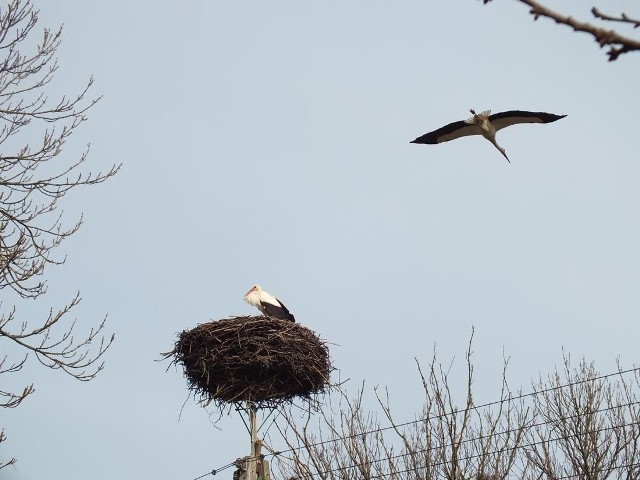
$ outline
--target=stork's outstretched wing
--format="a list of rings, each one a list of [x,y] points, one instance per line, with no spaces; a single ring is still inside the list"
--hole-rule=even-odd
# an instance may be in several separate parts
[[[473,135],[481,135],[481,130],[479,126],[475,124],[469,124],[464,121],[458,121],[449,124],[429,133],[422,135],[409,143],[424,144],[437,144],[453,140],[461,137]]]
[[[514,110],[490,115],[489,119],[497,131],[503,128],[513,125],[523,123],[549,123],[554,122],[562,118],[566,117],[566,115],[559,115],[543,112],[533,112]]]

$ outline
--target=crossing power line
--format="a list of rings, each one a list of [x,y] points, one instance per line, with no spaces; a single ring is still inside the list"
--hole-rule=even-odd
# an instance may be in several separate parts
[[[333,438],[270,453],[263,455],[273,457],[315,447],[390,430],[397,429],[429,421],[438,420],[461,413],[464,410],[453,410],[442,414],[420,418],[413,420],[343,436]],[[474,411],[535,396],[550,392],[572,387],[581,384],[603,380],[611,377],[624,375],[640,371],[640,367],[635,367],[589,378],[526,393],[486,403],[471,407]],[[229,463],[197,477],[193,480],[199,480],[209,475],[214,475],[235,465],[235,461]],[[595,413],[638,404],[640,402],[631,402],[627,404],[604,408],[590,413]],[[481,440],[487,436],[480,436],[474,438],[466,439],[461,443]],[[547,421],[525,427],[532,428],[551,423]],[[515,429],[510,429],[493,435],[503,435],[515,431]],[[388,458],[373,459],[372,462],[377,462],[388,460]],[[565,417],[566,419],[575,418],[587,413]],[[524,445],[521,448],[534,446],[536,443]],[[409,455],[406,453],[397,455],[399,457]],[[607,427],[603,430],[611,429],[615,427]],[[556,438],[551,441],[557,441],[562,438]],[[328,471],[319,473],[330,473],[334,470]],[[630,424],[617,427],[621,428]]]

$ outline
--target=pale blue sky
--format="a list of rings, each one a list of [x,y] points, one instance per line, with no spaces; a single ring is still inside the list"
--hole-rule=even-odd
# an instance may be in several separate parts
[[[41,311],[65,303],[80,288],[84,301],[75,314],[87,330],[107,314],[117,341],[106,358],[107,367],[95,381],[84,385],[30,362],[18,383],[35,382],[38,391],[19,408],[1,413],[8,440],[0,448],[2,458],[16,456],[20,463],[1,472],[7,480],[114,478],[190,479],[247,453],[246,433],[238,416],[225,417],[215,429],[205,411],[189,400],[177,420],[187,393],[182,373],[154,360],[171,348],[178,332],[209,320],[255,312],[241,297],[254,282],[280,298],[300,322],[331,342],[334,362],[344,378],[389,386],[396,410],[411,420],[420,402],[413,357],[428,361],[435,343],[444,362],[463,354],[472,325],[476,330],[475,352],[478,402],[495,400],[503,353],[511,357],[510,384],[528,390],[531,378],[552,371],[565,351],[594,360],[601,371],[611,371],[618,356],[626,367],[637,361],[640,270],[640,172],[637,109],[640,54],[628,54],[611,64],[590,38],[543,19],[535,23],[517,1],[465,1],[185,2],[115,0],[110,2],[41,2],[41,28],[65,24],[59,71],[50,96],[76,93],[93,74],[96,95],[105,95],[68,147],[70,156],[91,142],[90,168],[97,170],[122,162],[122,172],[108,183],[74,193],[63,205],[68,215],[85,212],[85,227],[62,247],[69,256],[66,266],[49,270],[50,290],[40,303]],[[475,136],[436,146],[408,144],[417,136],[468,115],[469,109],[546,111],[569,116],[553,124],[520,126],[501,131],[497,139],[511,157],[512,166],[486,141]],[[609,2],[608,13],[638,13],[635,1]],[[569,13],[586,21],[591,3]]]

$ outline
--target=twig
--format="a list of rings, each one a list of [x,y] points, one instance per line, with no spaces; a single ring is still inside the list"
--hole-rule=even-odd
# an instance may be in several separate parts
[[[634,29],[640,27],[640,20],[633,19],[629,17],[623,12],[620,17],[616,17],[601,13],[596,7],[591,8],[591,13],[597,18],[602,20],[609,21],[619,22],[632,24]]]

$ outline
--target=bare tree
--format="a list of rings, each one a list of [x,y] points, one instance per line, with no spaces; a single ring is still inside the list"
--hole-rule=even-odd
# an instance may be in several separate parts
[[[574,370],[567,355],[563,369],[535,382],[533,393],[510,392],[506,379],[506,360],[502,375],[502,388],[495,401],[479,405],[473,400],[473,371],[470,342],[466,357],[466,377],[461,383],[451,376],[451,368],[442,368],[435,355],[427,368],[418,367],[424,391],[424,408],[415,420],[399,423],[391,410],[388,393],[376,394],[378,413],[363,408],[364,388],[360,388],[353,398],[342,391],[318,414],[308,410],[301,415],[292,410],[283,411],[284,422],[276,423],[280,438],[270,437],[270,445],[285,442],[286,450],[277,453],[276,469],[279,477],[298,480],[322,479],[333,480],[365,479],[500,480],[515,478],[530,480],[601,480],[605,479],[634,480],[640,477],[640,368],[600,375],[592,365],[583,361]],[[464,387],[460,402],[453,398],[460,387]]]
[[[565,15],[550,9],[535,0],[517,0],[530,7],[529,13],[533,16],[535,20],[541,17],[545,17],[553,20],[557,23],[571,27],[575,31],[583,32],[591,35],[601,48],[606,46],[610,47],[607,53],[610,61],[614,61],[622,54],[634,51],[640,51],[640,40],[620,34],[618,32],[590,23],[578,21],[571,16]],[[597,20],[603,22],[614,22],[629,25],[635,28],[640,27],[640,19],[634,19],[623,13],[618,16],[603,13],[594,6],[591,10],[592,16]],[[488,3],[493,0],[483,0],[484,4]]]
[[[75,321],[67,322],[68,313],[82,300],[78,293],[62,308],[50,308],[41,320],[23,319],[18,312],[18,305],[28,299],[37,299],[46,293],[47,285],[43,276],[46,266],[65,264],[66,257],[55,256],[56,248],[65,240],[77,232],[82,222],[82,217],[66,223],[60,205],[65,195],[76,187],[98,184],[115,175],[120,166],[113,166],[105,173],[85,173],[82,168],[87,160],[88,147],[76,158],[70,161],[62,157],[63,148],[70,137],[87,118],[86,113],[100,98],[87,98],[93,79],[89,81],[78,95],[51,100],[46,91],[58,68],[56,54],[61,42],[62,28],[52,31],[44,28],[40,42],[36,45],[38,14],[30,0],[13,0],[0,8],[0,289],[3,293],[0,309],[0,341],[14,345],[13,351],[22,351],[18,358],[0,357],[0,375],[20,372],[30,353],[45,367],[61,370],[81,381],[91,380],[104,367],[100,360],[114,338],[104,338],[105,318],[87,334],[76,336]],[[18,391],[0,390],[0,407],[15,408],[35,389],[31,383]],[[0,468],[14,462],[0,463]],[[6,439],[0,434],[0,442]]]
[[[425,398],[424,408],[419,417],[413,421],[398,423],[392,413],[387,391],[375,395],[386,425],[382,427],[377,415],[362,409],[363,389],[351,400],[345,392],[339,392],[338,411],[335,416],[325,409],[314,422],[313,412],[307,411],[301,423],[291,411],[284,413],[285,423],[279,430],[289,449],[286,455],[281,456],[278,465],[283,478],[308,479],[432,479],[455,480],[467,479],[504,480],[516,466],[518,452],[531,416],[520,400],[512,399],[506,380],[506,361],[499,400],[489,405],[475,406],[473,399],[473,371],[470,342],[466,355],[466,376],[464,383],[454,382],[465,386],[465,394],[460,405],[455,401],[449,369],[445,369],[438,361],[435,354],[426,372],[418,365]]]
[[[570,357],[566,354],[562,372],[557,371],[550,375],[547,381],[539,380],[533,388],[540,393],[532,397],[539,422],[527,432],[526,456],[530,466],[531,478],[576,478],[584,480],[598,480],[606,478],[635,479],[640,466],[638,456],[640,433],[640,402],[638,398],[638,369],[630,381],[622,375],[601,376],[592,365],[582,359],[577,368],[572,368]]]

